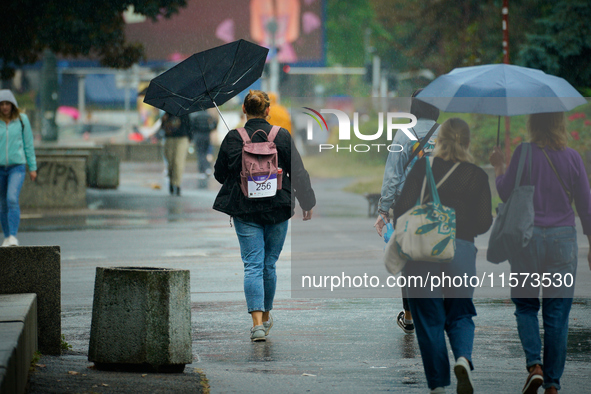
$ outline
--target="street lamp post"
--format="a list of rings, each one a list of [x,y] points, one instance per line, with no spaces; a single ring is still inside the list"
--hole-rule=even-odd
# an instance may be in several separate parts
[[[275,18],[271,18],[267,24],[266,27],[271,37],[271,47],[272,55],[270,61],[270,91],[272,92],[279,93],[279,68],[278,53],[276,39],[276,33],[278,29],[278,25]]]

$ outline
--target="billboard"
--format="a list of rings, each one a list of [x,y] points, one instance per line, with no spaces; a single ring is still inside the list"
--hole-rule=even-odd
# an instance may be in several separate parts
[[[301,65],[324,65],[325,56],[324,45],[324,0],[217,0],[213,2],[194,0],[187,0],[187,8],[182,8],[179,13],[168,19],[162,18],[157,22],[146,20],[127,24],[125,30],[127,42],[142,42],[145,48],[148,61],[179,61],[195,53],[242,38],[270,48],[272,44],[272,33],[274,29],[279,62]]]

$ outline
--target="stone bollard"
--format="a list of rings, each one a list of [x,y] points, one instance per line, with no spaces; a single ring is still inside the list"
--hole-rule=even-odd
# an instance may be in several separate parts
[[[99,369],[112,369],[145,370],[160,372],[182,372],[186,364],[192,363],[190,292],[190,272],[186,270],[134,267],[125,267],[111,268],[97,267],[96,272],[91,329],[88,359]]]

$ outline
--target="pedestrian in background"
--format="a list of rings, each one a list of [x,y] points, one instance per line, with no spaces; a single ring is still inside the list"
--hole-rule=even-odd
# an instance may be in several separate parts
[[[295,199],[297,198],[303,211],[303,220],[310,220],[316,202],[307,171],[288,131],[281,127],[274,140],[277,149],[278,165],[283,171],[282,186],[274,196],[255,199],[250,199],[243,194],[240,184],[241,180],[243,140],[237,129],[230,130],[221,144],[217,160],[214,166],[214,176],[222,185],[212,208],[232,216],[239,243],[244,267],[244,289],[248,312],[251,314],[253,325],[250,332],[251,341],[264,341],[274,323],[271,315],[276,287],[276,264],[283,246],[288,228],[288,220],[294,215]],[[273,126],[266,120],[269,115],[270,100],[266,93],[258,90],[251,90],[245,98],[242,109],[248,119],[244,127],[253,143],[268,141],[267,137]]]
[[[191,133],[190,126],[190,121],[188,115],[178,117],[166,112],[162,117],[161,129],[164,131],[164,151],[168,166],[169,188],[170,194],[180,196],[181,190],[182,176],[185,168],[186,158],[188,151],[190,137]]]
[[[431,155],[435,145],[435,140],[439,126],[437,122],[440,111],[436,107],[414,98],[423,90],[418,88],[412,95],[410,113],[417,117],[417,125],[409,130],[415,135],[417,141],[411,140],[402,130],[398,130],[393,139],[392,144],[403,146],[402,151],[395,149],[389,152],[385,167],[380,199],[378,205],[378,217],[374,225],[379,235],[383,236],[383,228],[390,220],[390,208],[394,206],[403,188],[405,180],[413,165],[420,157]],[[403,306],[403,310],[397,314],[397,324],[405,333],[410,334],[415,332],[413,320],[408,301],[407,287],[401,287]],[[413,152],[418,149],[421,139],[426,138],[432,128],[436,129],[420,151],[413,156]]]
[[[206,110],[203,110],[190,114],[191,132],[195,147],[195,151],[197,156],[197,168],[200,179],[204,179],[212,173],[207,155],[210,153],[211,144],[210,137],[211,132],[217,128],[217,119]]]
[[[27,164],[31,180],[35,181],[37,174],[37,167],[31,126],[27,115],[20,113],[16,99],[10,90],[4,89],[0,91],[0,141],[0,221],[4,236],[3,246],[19,246],[17,235],[20,222],[20,214],[19,197],[24,181]]]
[[[279,126],[287,130],[291,134],[292,127],[291,118],[289,111],[284,106],[279,104],[278,97],[276,93],[271,92],[268,94],[270,101],[269,123]]]
[[[564,112],[533,114],[528,117],[527,128],[531,143],[531,182],[535,186],[533,201],[535,217],[533,235],[527,246],[509,258],[512,273],[549,275],[555,280],[557,275],[564,281],[570,273],[573,280],[576,274],[578,250],[575,225],[575,214],[571,206],[573,199],[582,224],[583,231],[591,244],[591,196],[588,178],[580,155],[574,150],[567,147],[568,134],[565,125]],[[539,286],[529,282],[523,287],[511,287],[511,296],[514,303],[518,332],[526,358],[527,378],[523,390],[524,394],[536,393],[539,387],[543,385],[546,394],[556,393],[561,388],[560,381],[565,366],[567,347],[568,321],[575,287],[557,286],[543,287],[542,313],[544,332],[544,352],[541,358],[542,346],[539,329],[538,314],[540,309]],[[506,171],[504,155],[499,147],[495,147],[489,161],[495,168],[497,190],[502,200],[506,202],[514,188],[519,159],[523,150],[521,145],[516,148]],[[522,176],[522,185],[529,184],[529,176]],[[527,175],[530,170],[526,159],[523,173]],[[587,259],[591,270],[591,250]]]
[[[436,183],[440,181],[456,163],[460,163],[438,189],[441,204],[455,209],[456,218],[455,256],[450,263],[411,261],[406,263],[403,273],[406,277],[421,277],[425,282],[429,276],[470,276],[476,275],[476,248],[474,244],[475,237],[488,231],[492,223],[491,194],[487,174],[479,167],[472,163],[473,159],[469,152],[470,130],[466,122],[458,118],[451,118],[444,122],[439,130],[432,161],[432,173]],[[474,287],[438,287],[432,291],[428,288],[408,286],[409,305],[415,322],[415,328],[428,385],[432,393],[444,393],[446,386],[450,385],[450,363],[445,337],[447,333],[455,360],[454,371],[458,381],[457,393],[471,393],[475,390],[470,372],[473,368],[472,355],[475,326],[472,318],[477,315],[472,298]],[[394,218],[398,218],[416,205],[419,200],[426,172],[427,159],[423,158],[416,162],[407,177],[402,191],[394,206]]]

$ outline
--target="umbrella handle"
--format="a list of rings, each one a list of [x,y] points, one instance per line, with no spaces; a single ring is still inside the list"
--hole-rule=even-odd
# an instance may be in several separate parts
[[[497,137],[497,141],[496,146],[499,146],[500,140],[500,121],[501,117],[499,114],[498,120],[498,124]]]

